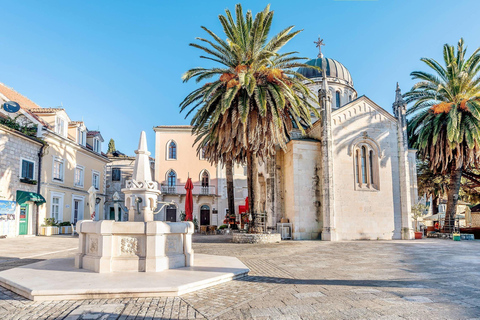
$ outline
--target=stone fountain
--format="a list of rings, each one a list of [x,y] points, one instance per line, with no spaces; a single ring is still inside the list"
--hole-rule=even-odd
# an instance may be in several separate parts
[[[154,213],[157,208],[159,191],[157,182],[152,180],[150,166],[150,153],[147,149],[146,133],[142,131],[138,147],[132,179],[126,182],[126,188],[121,190],[125,195],[125,205],[128,210],[128,221],[115,221],[111,220],[95,221],[82,221],[77,230],[79,234],[79,250],[75,259],[75,266],[101,273],[116,272],[157,272],[169,269],[194,266],[194,256],[192,248],[192,235],[194,231],[194,226],[192,222],[172,222],[154,221]]]

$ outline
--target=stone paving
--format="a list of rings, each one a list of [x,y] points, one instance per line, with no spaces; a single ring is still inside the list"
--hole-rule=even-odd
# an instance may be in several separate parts
[[[251,269],[250,276],[178,297],[117,299],[41,302],[32,302],[0,287],[0,319],[211,319],[480,319],[480,241],[468,241],[454,242],[450,240],[430,239],[411,241],[363,241],[353,242],[287,241],[277,244],[235,244],[229,242],[229,236],[212,236],[194,235],[194,251],[200,253],[237,256]],[[77,240],[68,236],[50,237],[0,239],[0,271],[45,259],[73,256]]]

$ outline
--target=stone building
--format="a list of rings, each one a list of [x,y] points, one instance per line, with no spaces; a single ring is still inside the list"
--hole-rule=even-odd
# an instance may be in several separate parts
[[[125,196],[121,189],[126,188],[126,181],[131,180],[135,163],[135,156],[128,156],[118,151],[114,151],[113,153],[108,153],[107,156],[110,161],[106,167],[106,191],[105,210],[103,219],[107,220],[128,221],[128,209],[124,206],[125,200]],[[114,207],[114,201],[113,197],[116,191],[119,196],[118,205],[119,203],[119,215],[115,218]],[[152,177],[154,177],[154,166],[155,162],[153,158],[150,158],[150,168]]]
[[[326,58],[320,53],[317,59],[309,60],[307,64],[321,67],[322,72],[301,67],[298,72],[312,80],[308,85],[313,92],[318,93],[320,118],[316,119],[305,135],[293,131],[286,152],[277,152],[275,161],[265,168],[264,177],[271,182],[265,185],[265,194],[272,196],[265,199],[270,226],[274,225],[282,218],[287,218],[292,224],[292,239],[350,240],[357,239],[409,239],[412,235],[411,205],[417,201],[416,170],[416,152],[408,148],[406,128],[406,104],[403,100],[398,84],[393,107],[394,116],[364,95],[358,96],[348,69],[336,60]]]
[[[42,108],[32,101],[7,86],[0,84],[0,94],[4,99],[17,102],[21,108],[20,113],[24,114],[26,119],[38,127],[36,137],[44,142],[46,146],[42,151],[41,160],[42,162],[37,192],[45,198],[46,204],[39,207],[37,219],[37,224],[42,224],[45,218],[53,218],[57,221],[76,223],[77,220],[90,219],[88,208],[88,189],[93,185],[97,190],[96,213],[104,213],[103,207],[105,196],[105,168],[109,160],[101,151],[101,146],[103,139],[99,131],[89,131],[83,121],[72,121],[69,117],[64,108]],[[12,114],[8,117],[17,119],[17,114]],[[99,218],[100,214],[96,214],[95,219]]]
[[[37,216],[39,208],[44,203],[44,199],[38,195],[39,191],[39,166],[41,162],[40,154],[45,145],[42,141],[32,136],[2,124],[0,124],[0,236],[35,235],[37,232]],[[4,112],[0,112],[0,118],[4,119],[7,117]],[[6,99],[0,95],[0,104],[4,103]]]
[[[171,202],[175,203],[165,207],[155,218],[164,221],[180,221],[180,215],[185,209],[185,197],[186,193],[185,186],[188,177],[192,178],[193,186],[193,214],[201,225],[222,225],[228,208],[226,185],[226,173],[224,167],[212,165],[199,154],[194,146],[195,137],[191,133],[192,126],[158,126],[154,128],[155,134],[155,179],[160,185],[161,192],[160,201]],[[234,165],[235,204],[238,217],[238,206],[244,204],[247,195],[245,170],[243,166]]]

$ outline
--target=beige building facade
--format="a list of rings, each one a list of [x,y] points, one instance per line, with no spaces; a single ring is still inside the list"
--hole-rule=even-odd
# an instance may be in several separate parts
[[[45,199],[46,203],[40,206],[36,218],[37,226],[43,223],[45,218],[53,218],[59,222],[68,222],[75,223],[79,220],[91,219],[88,207],[88,189],[92,186],[96,188],[95,221],[103,216],[106,191],[105,184],[105,174],[106,164],[110,161],[101,151],[103,139],[99,131],[89,131],[82,121],[72,121],[64,108],[42,108],[16,91],[2,84],[0,84],[0,93],[5,99],[17,102],[21,108],[18,113],[24,114],[28,121],[38,128],[36,138],[42,141],[46,145],[42,150],[40,160],[41,164],[37,166],[40,170],[37,192]],[[17,113],[9,116],[17,119]]]
[[[194,186],[193,191],[193,215],[198,221],[200,225],[222,225],[227,211],[226,177],[225,168],[211,164],[199,154],[194,146],[195,137],[191,135],[192,126],[158,126],[154,128],[155,134],[155,179],[159,184],[161,192],[160,201],[173,202],[166,206],[154,217],[159,221],[180,221],[180,214],[185,211],[185,184],[188,178],[191,178]],[[234,169],[234,179],[236,212],[238,216],[238,205],[244,205],[247,193],[245,171],[244,167],[236,165]]]

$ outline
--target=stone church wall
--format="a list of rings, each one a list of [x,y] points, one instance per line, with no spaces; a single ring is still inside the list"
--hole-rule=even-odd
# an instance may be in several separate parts
[[[283,190],[284,212],[285,216],[292,224],[292,235],[294,240],[319,239],[322,226],[321,216],[319,202],[319,194],[318,190],[319,170],[321,159],[321,147],[320,142],[307,140],[291,140],[287,146],[287,152],[282,155],[283,165],[282,164],[283,173]]]
[[[350,107],[340,109],[332,114],[333,121],[332,126],[333,133],[334,159],[335,211],[335,227],[337,234],[337,240],[370,239],[386,239],[399,238],[401,226],[399,175],[396,122],[390,116],[363,101]],[[353,150],[354,145],[366,140],[372,144],[377,143],[380,149],[380,156],[378,160],[378,190],[370,189],[359,190],[355,184],[355,169]]]

